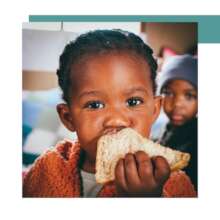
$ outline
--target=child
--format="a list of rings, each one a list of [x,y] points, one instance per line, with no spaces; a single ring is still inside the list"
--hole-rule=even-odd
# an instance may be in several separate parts
[[[67,140],[63,141],[40,157],[36,161],[24,178],[23,195],[27,197],[126,197],[191,196],[197,195],[189,179],[183,172],[178,172],[171,175],[168,163],[163,157],[156,157],[151,159],[143,152],[138,152],[134,154],[128,154],[118,162],[115,171],[116,180],[103,186],[97,184],[94,178],[97,141],[103,134],[114,133],[126,127],[130,127],[136,130],[145,137],[149,136],[151,126],[160,112],[161,98],[154,95],[156,88],[155,80],[157,65],[152,55],[152,51],[137,35],[119,30],[98,30],[81,35],[77,39],[66,46],[60,58],[59,68],[57,72],[60,86],[63,92],[64,103],[58,105],[57,110],[63,124],[71,131],[76,131],[78,138],[78,142]]]
[[[168,146],[181,151],[191,153],[191,160],[189,166],[185,170],[190,177],[195,187],[197,188],[197,110],[198,106],[197,95],[197,58],[193,57],[189,55],[182,55],[180,56],[175,56],[171,58],[165,63],[164,67],[161,72],[160,86],[159,90],[164,96],[163,108],[170,121],[167,125],[164,133],[160,141],[161,144]]]

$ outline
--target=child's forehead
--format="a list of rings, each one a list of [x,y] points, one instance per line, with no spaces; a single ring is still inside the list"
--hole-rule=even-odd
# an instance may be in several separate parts
[[[175,78],[177,79],[172,79],[167,82],[165,88],[169,88],[176,87],[177,91],[179,88],[179,90],[183,87],[193,90],[197,91],[196,90],[196,89],[194,85],[190,82],[187,80],[179,78]]]
[[[140,70],[144,71],[149,76],[150,68],[146,60],[142,57],[141,56],[131,52],[119,51],[111,51],[113,52],[94,54],[89,54],[84,56],[76,62],[74,62],[71,66],[71,78],[75,80],[80,80],[81,78],[88,77],[88,73],[89,74],[91,78],[96,78],[101,76],[101,72],[108,71],[114,68],[115,70],[119,68],[120,67],[124,66],[125,68],[132,69],[135,71],[140,71]]]
[[[105,86],[110,88],[110,85],[114,85],[119,81],[124,85],[127,83],[129,87],[131,83],[137,84],[141,84],[147,81],[146,86],[151,87],[150,68],[146,61],[142,58],[138,57],[134,55],[122,53],[110,53],[106,54],[100,54],[96,56],[88,56],[72,66],[71,72],[71,76],[72,86],[77,90],[84,86],[86,87],[90,85],[94,87],[105,87]]]
[[[81,64],[89,64],[93,62],[99,62],[99,60],[107,59],[110,60],[114,59],[121,60],[129,60],[134,62],[135,63],[142,62],[148,65],[148,63],[141,54],[137,54],[137,53],[131,50],[127,50],[123,49],[124,50],[116,50],[106,51],[102,51],[95,53],[90,53],[81,55],[75,62],[73,61],[72,69],[73,67],[74,69],[74,65]]]

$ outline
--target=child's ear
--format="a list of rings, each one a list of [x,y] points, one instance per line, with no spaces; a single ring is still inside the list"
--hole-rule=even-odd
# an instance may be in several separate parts
[[[75,129],[72,117],[68,105],[63,103],[64,104],[58,104],[57,107],[57,111],[62,122],[67,129],[73,132],[75,131]]]
[[[163,100],[161,96],[157,96],[155,97],[154,98],[154,110],[152,119],[152,123],[154,123],[158,117],[160,113],[161,108]]]

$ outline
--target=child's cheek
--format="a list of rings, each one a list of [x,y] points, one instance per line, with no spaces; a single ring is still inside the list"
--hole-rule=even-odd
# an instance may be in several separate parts
[[[134,113],[133,111],[132,118],[132,128],[133,128],[139,132],[142,136],[149,137],[150,131],[154,120],[153,119],[153,114],[151,112],[145,111],[137,111]]]
[[[94,144],[100,136],[102,132],[102,127],[103,119],[99,117],[96,117],[95,114],[94,114],[88,113],[90,114],[84,114],[80,115],[78,119],[76,131],[78,136],[81,141],[82,142],[86,144],[87,143],[92,143]]]
[[[163,103],[163,107],[165,112],[168,113],[170,112],[172,108],[171,105],[171,101],[169,99],[165,98]]]

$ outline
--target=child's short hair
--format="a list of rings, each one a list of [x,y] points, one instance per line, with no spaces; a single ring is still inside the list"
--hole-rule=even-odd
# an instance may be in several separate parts
[[[159,75],[158,80],[158,93],[162,93],[164,88],[167,86],[169,81],[180,79],[188,81],[190,83],[197,89],[197,73],[198,69],[197,64],[197,58],[187,54],[188,55],[179,55],[171,57],[165,62]]]
[[[126,31],[118,30],[97,30],[95,31],[91,31],[87,33],[81,35],[75,40],[66,45],[63,52],[60,57],[59,62],[59,67],[57,71],[58,81],[61,88],[63,92],[63,97],[64,101],[69,102],[69,91],[71,84],[70,77],[70,73],[72,64],[80,60],[83,56],[88,55],[94,55],[102,53],[111,52],[117,52],[122,51],[135,53],[137,55],[141,56],[149,65],[151,72],[151,77],[154,94],[156,90],[156,84],[155,80],[156,76],[157,65],[156,61],[153,56],[153,52],[151,48],[143,42],[141,38],[134,34]]]

